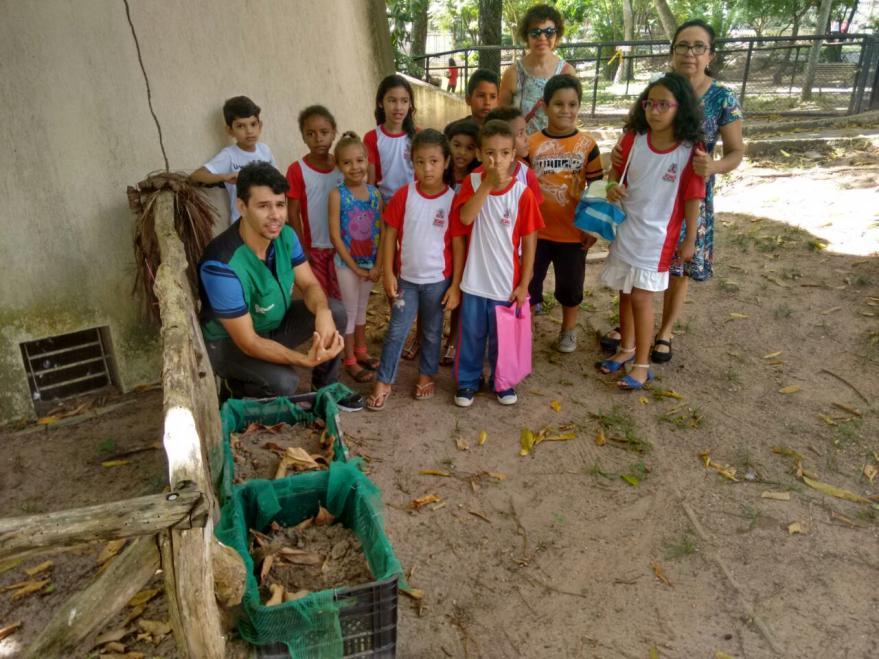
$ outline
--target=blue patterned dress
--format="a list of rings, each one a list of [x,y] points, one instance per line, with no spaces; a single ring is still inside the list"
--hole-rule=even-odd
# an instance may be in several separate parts
[[[713,194],[715,176],[713,175],[706,180],[706,196],[700,208],[698,223],[695,256],[691,262],[684,264],[676,257],[670,267],[670,275],[675,276],[687,275],[696,281],[709,280],[713,273],[714,235],[714,217]],[[711,155],[718,140],[720,128],[735,121],[744,119],[742,109],[732,91],[713,80],[709,88],[701,99],[704,119],[703,124],[706,152]],[[680,243],[684,240],[686,228],[683,224]]]
[[[366,201],[355,197],[343,181],[337,186],[340,193],[340,231],[343,243],[354,261],[362,268],[369,269],[374,267],[378,258],[378,247],[380,232],[380,193],[374,185],[366,185],[370,196]],[[336,268],[348,268],[345,263],[337,253],[334,257]]]

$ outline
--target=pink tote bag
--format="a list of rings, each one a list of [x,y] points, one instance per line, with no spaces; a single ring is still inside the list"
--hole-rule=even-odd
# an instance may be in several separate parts
[[[494,380],[496,391],[502,391],[514,387],[530,374],[532,367],[532,328],[529,302],[518,308],[515,304],[508,306],[497,306],[495,310],[496,314],[498,345],[498,354]]]

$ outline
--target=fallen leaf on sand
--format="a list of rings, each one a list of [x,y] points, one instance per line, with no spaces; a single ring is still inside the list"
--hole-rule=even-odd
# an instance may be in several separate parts
[[[651,402],[650,401],[647,397],[643,396],[639,396],[639,403],[642,405],[647,405]]]
[[[862,412],[856,408],[837,402],[833,402],[832,405],[844,411],[854,415],[860,417],[862,416]]]
[[[871,486],[879,473],[876,467],[870,464],[866,464],[863,469],[864,476],[869,480]]]
[[[471,510],[467,511],[472,515],[490,524],[491,524],[491,520],[488,517],[481,513],[477,511]]]
[[[274,561],[274,555],[270,554],[264,558],[260,571],[260,577],[259,581],[260,585],[264,585],[273,565]]]
[[[125,465],[130,464],[129,460],[120,459],[118,460],[109,460],[101,462],[101,466],[107,468],[112,468]]]
[[[496,480],[501,481],[506,480],[507,476],[506,474],[499,472],[495,472],[487,471],[482,473],[486,474],[485,475]]]
[[[42,417],[38,419],[36,423],[39,425],[51,425],[57,423],[60,419],[56,416],[45,416],[47,417]]]
[[[654,390],[654,394],[663,397],[672,398],[678,400],[683,400],[684,396],[672,389],[668,389],[666,390]]]
[[[628,484],[633,487],[637,487],[640,483],[640,479],[636,476],[629,474],[623,474],[619,476],[623,480]]]
[[[712,469],[716,471],[721,475],[731,481],[738,482],[736,475],[736,470],[733,466],[719,464],[713,461],[708,453],[707,452],[699,454],[699,456],[706,468]]]
[[[434,476],[441,477],[449,477],[452,475],[448,472],[440,470],[428,469],[421,469],[418,473],[422,475]]]
[[[50,580],[46,579],[47,580],[29,581],[19,584],[19,588],[13,592],[10,599],[14,601],[22,598],[39,591],[50,584]]]
[[[550,403],[550,407],[556,412],[560,412],[561,410],[561,403],[557,400],[552,400]]]
[[[121,643],[113,641],[105,644],[102,650],[101,656],[103,657],[105,652],[110,652],[124,655],[126,651],[126,646]]]
[[[143,632],[151,637],[151,642],[156,645],[166,636],[171,632],[171,625],[167,622],[146,620],[142,619],[137,621],[138,626]]]
[[[787,530],[790,535],[799,534],[805,534],[806,532],[804,527],[798,522],[793,522],[788,525]]]
[[[598,446],[603,446],[608,442],[605,435],[603,429],[599,428],[595,438],[595,444]]]
[[[791,497],[790,492],[765,491],[761,494],[761,498],[783,501],[790,501]]]
[[[519,456],[527,456],[533,449],[535,442],[535,437],[531,429],[523,428],[520,434],[520,449]]]
[[[782,388],[778,390],[778,393],[783,394],[792,394],[800,391],[801,389],[799,385],[790,385]]]
[[[669,587],[673,587],[669,579],[665,574],[663,568],[655,561],[650,564],[653,571],[657,579]]]
[[[323,506],[319,506],[319,510],[314,519],[314,524],[317,526],[330,525],[335,521],[335,517],[325,508]]]
[[[459,437],[455,439],[456,448],[461,451],[468,451],[470,447],[468,442],[464,439]]]
[[[271,595],[269,599],[265,603],[266,606],[274,606],[283,603],[285,591],[284,587],[273,582],[269,587]]]
[[[275,480],[286,477],[288,470],[299,471],[306,471],[319,470],[323,468],[306,450],[301,447],[288,447],[282,456],[277,468],[275,475]]]
[[[827,415],[819,414],[818,417],[820,419],[826,424],[829,426],[836,426],[837,424],[831,417]]]
[[[784,351],[777,351],[765,355],[761,358],[766,359],[771,359],[779,356],[784,353],[782,352]]]
[[[115,629],[100,635],[96,638],[93,647],[97,647],[102,646],[108,643],[121,641],[121,640],[135,631],[134,627],[120,627],[122,628]]]
[[[0,640],[4,639],[12,634],[22,626],[22,621],[18,621],[0,628]]]
[[[748,314],[733,312],[729,314],[731,319],[736,320],[741,319],[745,319],[750,318]]]
[[[421,497],[414,499],[410,502],[410,508],[417,510],[428,504],[441,502],[441,498],[435,494],[428,494]]]
[[[649,659],[660,659],[660,656],[657,649],[655,645],[650,647],[649,652]]]
[[[15,558],[0,563],[0,575],[8,571],[17,567],[22,563],[24,559],[20,558]]]
[[[480,432],[478,442],[480,446],[484,445],[487,441],[488,435],[487,431],[484,430]]]
[[[33,577],[40,573],[45,571],[53,567],[53,561],[47,560],[34,567],[25,570],[25,572],[29,577]]]
[[[404,594],[411,598],[416,600],[420,600],[424,598],[424,593],[421,589],[410,587],[402,587],[398,590]]]
[[[289,547],[282,547],[279,551],[279,557],[289,563],[297,565],[319,565],[323,563],[324,559],[321,555],[316,553]]]
[[[814,489],[827,495],[857,503],[871,503],[869,499],[844,489],[819,481],[814,480],[804,475],[803,480],[807,485]]]
[[[715,655],[715,659],[736,659],[730,655],[726,653],[721,651],[717,651]]]
[[[134,607],[141,606],[152,600],[157,595],[161,592],[161,589],[147,589],[139,592],[132,597],[128,602],[128,607]]]

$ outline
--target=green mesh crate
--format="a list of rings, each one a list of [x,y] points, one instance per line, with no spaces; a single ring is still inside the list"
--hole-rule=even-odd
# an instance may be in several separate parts
[[[316,514],[321,504],[358,536],[375,582],[364,585],[352,584],[353,590],[362,592],[367,586],[376,593],[388,593],[388,580],[395,580],[405,588],[401,567],[385,534],[379,488],[352,462],[333,462],[328,471],[305,473],[275,481],[253,480],[233,487],[231,498],[224,504],[215,534],[220,541],[234,548],[243,558],[247,571],[247,579],[238,626],[241,637],[253,645],[272,650],[280,643],[286,646],[290,656],[299,659],[324,659],[348,656],[393,656],[376,652],[383,648],[371,647],[381,636],[370,624],[383,625],[386,640],[390,631],[396,639],[396,587],[392,599],[385,597],[379,601],[384,610],[362,612],[363,597],[350,598],[351,588],[339,588],[312,593],[299,600],[268,607],[261,603],[257,575],[248,547],[248,529],[265,531],[273,521],[283,526],[292,526]],[[348,608],[355,611],[361,628],[356,639],[352,639],[351,627],[343,628]],[[356,647],[356,654],[346,652],[346,648]]]
[[[312,409],[308,411],[304,410],[283,397],[270,400],[230,399],[223,404],[220,414],[222,430],[223,461],[222,470],[215,480],[214,486],[222,503],[230,496],[234,481],[235,471],[234,458],[231,447],[231,433],[243,432],[251,423],[270,425],[285,423],[292,425],[313,423],[319,418],[325,422],[328,435],[334,438],[334,450],[335,460],[347,461],[349,456],[344,442],[339,420],[340,412],[336,403],[353,392],[339,382],[323,388],[318,391]]]

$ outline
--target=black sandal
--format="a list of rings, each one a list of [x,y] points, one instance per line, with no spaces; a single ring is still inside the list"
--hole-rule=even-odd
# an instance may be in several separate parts
[[[617,334],[621,334],[621,328],[618,326],[604,335],[600,339],[600,347],[607,352],[615,352],[618,350],[621,339],[609,336],[612,332],[616,332]]]
[[[654,363],[668,363],[672,358],[673,353],[671,340],[655,339],[653,348],[650,357]],[[663,345],[668,347],[668,352],[659,352],[655,349],[657,345]]]

